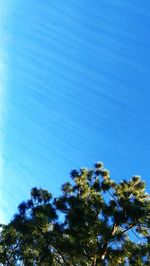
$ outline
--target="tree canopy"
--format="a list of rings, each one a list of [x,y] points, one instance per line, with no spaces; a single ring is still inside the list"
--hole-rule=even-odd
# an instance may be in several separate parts
[[[18,211],[8,225],[1,225],[0,240],[0,265],[7,265],[11,266],[20,265],[37,265],[44,266],[52,265],[56,266],[61,265],[75,266],[106,265],[110,266],[125,265],[133,265],[137,266],[146,265],[150,265],[150,205],[149,196],[145,189],[145,184],[139,176],[135,176],[128,180],[123,180],[118,183],[110,178],[109,171],[105,169],[102,163],[98,161],[92,170],[84,168],[71,171],[71,181],[62,185],[62,192],[60,196],[55,198],[46,190],[35,188],[31,189],[31,198],[27,201],[21,203],[18,207]]]

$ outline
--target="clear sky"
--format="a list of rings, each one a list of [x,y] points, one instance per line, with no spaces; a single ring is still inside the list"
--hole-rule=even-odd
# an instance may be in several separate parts
[[[30,189],[34,186],[47,188],[56,196],[60,191],[61,184],[69,179],[69,173],[71,169],[86,166],[91,168],[96,161],[103,161],[106,168],[110,170],[112,178],[118,181],[124,178],[129,178],[136,174],[141,175],[150,187],[149,175],[150,141],[150,41],[150,2],[146,0],[141,1],[137,0],[124,1],[116,0],[79,0],[65,0],[61,1],[51,0],[0,0],[0,39],[0,151],[0,184],[1,204],[0,217],[1,221],[10,219],[16,210],[18,204],[29,197]]]

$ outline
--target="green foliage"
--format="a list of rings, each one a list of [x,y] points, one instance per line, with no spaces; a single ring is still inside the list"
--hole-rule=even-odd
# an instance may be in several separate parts
[[[124,265],[150,265],[150,256],[149,252],[150,248],[150,203],[148,194],[145,191],[145,184],[137,175],[128,181],[124,180],[118,184],[110,178],[109,171],[105,169],[102,163],[98,161],[93,169],[89,169],[83,168],[78,171],[74,169],[71,173],[71,181],[62,185],[62,196],[53,199],[51,192],[41,189],[33,188],[31,192],[31,199],[26,202],[22,202],[18,208],[18,212],[8,225],[3,225],[0,235],[0,261],[1,265],[44,265],[56,265],[78,266],[82,265],[91,266],[106,265],[111,266]]]

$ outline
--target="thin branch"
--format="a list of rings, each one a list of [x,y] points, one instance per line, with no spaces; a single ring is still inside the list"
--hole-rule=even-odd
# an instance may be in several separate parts
[[[131,229],[132,233],[139,239],[141,240],[141,237],[138,236],[133,230],[134,229]]]
[[[126,229],[123,230],[125,231],[123,231],[118,234],[123,234],[135,226],[135,224],[133,224],[129,225],[130,226]]]

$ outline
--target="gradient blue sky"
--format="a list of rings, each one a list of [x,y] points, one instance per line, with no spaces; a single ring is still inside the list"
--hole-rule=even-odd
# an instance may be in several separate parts
[[[62,183],[69,179],[69,173],[71,169],[84,166],[91,167],[95,161],[103,161],[111,173],[112,178],[118,181],[124,178],[129,178],[135,174],[141,175],[149,187],[150,125],[150,114],[149,110],[150,100],[150,18],[149,14],[150,8],[150,2],[145,0],[140,1],[136,0],[125,1],[115,0],[88,0],[84,1],[68,0],[59,1],[53,0],[0,0],[1,5],[0,10],[0,35],[1,39],[0,50],[0,131],[0,163],[1,221],[7,221],[14,213],[20,201],[28,198],[30,190],[34,185],[49,189],[56,195],[60,192],[60,187]]]

